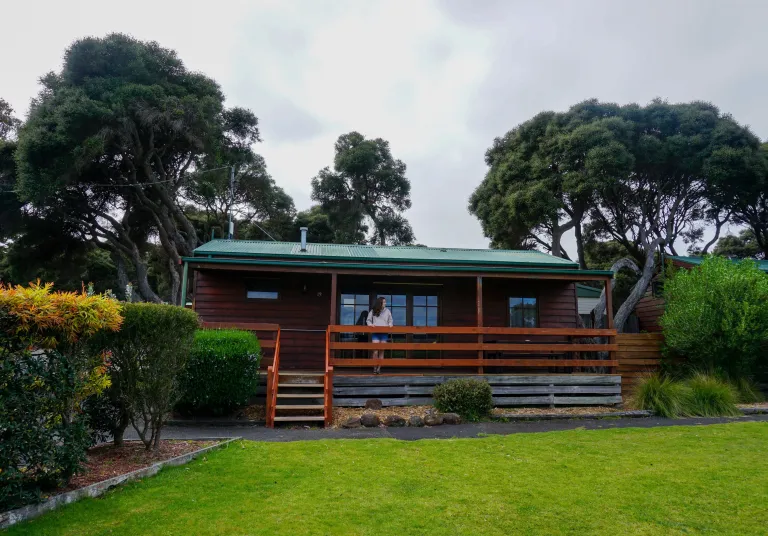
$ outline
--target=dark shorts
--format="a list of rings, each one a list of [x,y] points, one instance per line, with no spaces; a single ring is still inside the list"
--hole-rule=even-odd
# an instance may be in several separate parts
[[[371,338],[373,342],[378,342],[382,343],[387,342],[388,338],[388,334],[374,333]]]

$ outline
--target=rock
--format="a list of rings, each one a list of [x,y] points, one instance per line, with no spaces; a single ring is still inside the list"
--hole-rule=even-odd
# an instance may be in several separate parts
[[[414,415],[410,417],[408,421],[408,425],[414,427],[423,427],[425,424],[424,420],[422,417]]]
[[[349,417],[343,424],[342,422],[342,427],[345,428],[359,428],[361,425],[361,418],[359,417]]]
[[[443,424],[443,415],[436,413],[428,413],[424,418],[425,425],[430,426],[435,426]]]
[[[452,413],[443,413],[442,416],[443,423],[451,425],[461,424],[461,418],[458,414]]]
[[[380,423],[380,419],[377,415],[370,413],[366,413],[361,416],[360,419],[362,426],[367,427],[378,427]]]
[[[381,400],[379,399],[370,399],[365,402],[364,408],[365,406],[365,409],[378,410],[382,409],[383,404]]]
[[[398,415],[388,415],[384,420],[385,426],[398,427],[406,426],[406,422],[404,418]]]

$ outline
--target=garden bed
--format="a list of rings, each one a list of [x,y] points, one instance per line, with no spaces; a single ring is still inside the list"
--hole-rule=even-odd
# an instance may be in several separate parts
[[[89,449],[83,473],[74,476],[67,487],[59,492],[70,491],[125,474],[150,466],[156,463],[180,456],[216,444],[216,440],[162,440],[158,451],[147,451],[141,441],[126,441],[122,447],[116,447],[111,444],[100,445]]]
[[[576,407],[558,407],[554,408],[546,407],[496,408],[492,411],[492,418],[499,418],[513,416],[543,416],[560,415],[565,416],[598,415],[623,414],[625,410],[612,406],[580,406]],[[367,413],[376,414],[382,421],[385,417],[394,415],[401,416],[407,421],[410,416],[417,416],[424,417],[429,411],[434,411],[434,407],[429,405],[421,406],[391,406],[376,410],[362,408],[342,407],[334,407],[333,412],[333,418],[332,427],[338,428],[349,419],[362,416]]]

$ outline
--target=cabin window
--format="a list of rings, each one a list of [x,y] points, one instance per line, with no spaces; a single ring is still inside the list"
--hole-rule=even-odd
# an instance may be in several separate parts
[[[438,326],[438,296],[413,296],[413,309],[412,326]]]
[[[277,300],[279,297],[279,292],[277,286],[277,281],[271,280],[246,280],[246,298],[249,299],[272,300]]]
[[[512,327],[533,328],[538,326],[538,312],[537,299],[533,297],[510,297],[508,302],[509,326]]]
[[[366,325],[367,316],[369,309],[369,295],[365,294],[341,294],[341,310],[340,321],[341,325]]]

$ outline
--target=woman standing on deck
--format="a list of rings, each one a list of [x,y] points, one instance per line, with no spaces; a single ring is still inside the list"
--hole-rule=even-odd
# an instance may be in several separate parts
[[[373,327],[393,327],[393,320],[391,312],[386,306],[386,299],[382,297],[378,297],[373,308],[368,314],[367,319],[367,325]],[[372,333],[372,343],[387,343],[388,335],[383,333]],[[384,351],[373,351],[373,359],[383,359],[384,355]],[[374,366],[374,374],[380,374],[380,366]]]

